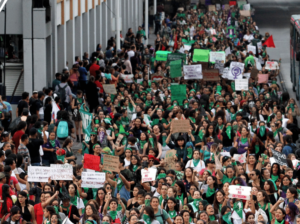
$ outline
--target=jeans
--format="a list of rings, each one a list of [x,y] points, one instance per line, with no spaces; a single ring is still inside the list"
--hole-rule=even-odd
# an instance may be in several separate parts
[[[31,163],[32,166],[41,166],[40,163]]]
[[[78,83],[80,82],[76,81],[73,81],[73,85],[74,85],[72,89],[72,93],[75,94],[76,94],[78,87]]]
[[[48,166],[50,166],[50,160],[42,159],[42,161],[43,165]]]
[[[223,150],[227,152],[230,152],[230,149],[233,147],[231,146],[227,147],[223,147]]]

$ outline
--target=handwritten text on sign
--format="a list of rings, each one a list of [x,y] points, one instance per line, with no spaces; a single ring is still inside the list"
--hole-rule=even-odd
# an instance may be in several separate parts
[[[93,172],[82,172],[82,182],[81,186],[83,187],[92,188],[99,188],[104,186],[105,182],[105,176],[106,174],[102,172],[101,173]]]
[[[28,182],[48,182],[48,178],[51,177],[52,173],[52,168],[50,167],[33,166],[29,166],[28,169]]]
[[[230,185],[229,188],[229,198],[236,198],[246,200],[250,200],[250,197],[252,188],[250,187],[244,186]]]
[[[272,154],[277,164],[278,163],[280,165],[285,166],[283,165],[287,166],[287,162],[286,155],[277,151],[276,151],[272,149]]]
[[[51,179],[54,180],[72,180],[73,174],[73,169],[72,165],[68,164],[51,164],[50,166],[52,169],[52,175]]]
[[[219,72],[219,70],[217,69],[205,69],[207,70],[203,70],[203,80],[206,81],[220,81]]]
[[[107,171],[115,172],[119,172],[119,157],[117,156],[108,155],[104,154],[103,157],[103,169]]]
[[[202,73],[202,65],[200,64],[196,65],[189,65],[183,66],[184,75],[184,79],[188,80],[189,79],[201,79],[203,78]]]
[[[157,169],[152,168],[148,168],[146,171],[146,169],[142,169],[141,171],[142,177],[142,183],[154,181],[156,177]]]
[[[190,128],[190,124],[189,120],[173,120],[171,125],[173,130],[173,133],[183,132],[187,132],[189,131],[191,127]]]

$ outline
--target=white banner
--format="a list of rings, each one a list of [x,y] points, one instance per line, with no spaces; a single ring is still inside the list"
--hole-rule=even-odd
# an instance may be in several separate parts
[[[250,11],[251,7],[250,4],[246,4],[244,5],[243,6],[243,10],[245,10]]]
[[[238,91],[244,90],[244,91],[248,90],[248,83],[249,83],[248,79],[235,79],[235,90]]]
[[[121,74],[121,78],[124,79],[125,83],[132,83],[133,81],[133,77],[135,77],[131,74],[127,75]]]
[[[244,154],[234,154],[233,158],[234,158],[236,162],[238,161],[242,164],[246,162],[246,153],[247,155],[246,151]]]
[[[69,164],[50,164],[50,168],[52,168],[52,172],[51,179],[54,180],[72,180],[73,176],[73,166]]]
[[[230,54],[231,54],[231,50],[230,47],[227,47],[225,50],[225,52],[226,56]]]
[[[49,177],[51,177],[52,173],[52,169],[51,167],[35,166],[29,166],[28,169],[28,177],[27,181],[30,182],[48,182]]]
[[[257,45],[258,53],[261,53],[262,49],[262,42],[258,42]]]
[[[215,62],[216,60],[221,61],[224,65],[225,61],[225,56],[226,58],[225,52],[210,52],[210,62]]]
[[[260,62],[258,58],[254,57],[256,64],[256,69],[261,70],[262,70],[262,67]]]
[[[141,171],[142,177],[142,183],[146,182],[150,182],[155,180],[156,178],[157,169],[152,168],[148,168],[146,171],[146,169],[142,169]]]
[[[252,187],[245,186],[231,185],[229,187],[229,198],[236,198],[245,200],[249,200],[250,198]]]
[[[279,69],[278,63],[275,61],[266,61],[266,64],[265,69],[270,70],[274,70]]]
[[[82,172],[82,177],[81,175],[82,181],[81,187],[92,188],[99,188],[104,186],[105,182],[105,175],[107,175],[103,172],[97,173],[99,172]]]
[[[256,54],[256,46],[251,45],[247,45],[247,52],[249,53],[251,50],[253,54]]]
[[[241,79],[242,77],[242,76],[244,69],[244,63],[235,62],[231,62],[230,67],[230,69],[227,75],[227,78],[230,80]]]
[[[200,64],[196,64],[198,65],[184,65],[183,68],[184,75],[184,79],[188,80],[189,79],[203,79],[202,70],[202,65]]]
[[[192,47],[188,45],[184,45],[184,47],[181,47],[179,51],[180,53],[184,53],[185,51],[189,51],[191,48]]]

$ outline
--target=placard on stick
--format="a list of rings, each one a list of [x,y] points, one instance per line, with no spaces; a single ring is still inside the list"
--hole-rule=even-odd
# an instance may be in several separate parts
[[[177,151],[173,149],[172,150],[168,150],[165,157],[165,166],[167,170],[175,169],[175,164],[176,162],[174,158],[174,155],[176,155]]]
[[[171,124],[171,125],[173,132],[173,133],[184,132],[189,132],[190,129],[190,127],[191,129],[189,120],[185,119],[187,120],[173,120]]]
[[[117,94],[117,92],[114,84],[103,84],[103,88],[106,93],[113,94]]]
[[[119,172],[119,158],[118,156],[114,156],[105,154],[103,154],[103,169],[111,172]]]
[[[220,81],[219,70],[217,69],[206,69],[202,71],[203,75],[203,80],[206,81],[218,81],[216,82]]]
[[[272,154],[277,164],[278,163],[280,165],[285,166],[283,165],[287,166],[287,162],[286,155],[283,153],[281,153],[272,149]]]

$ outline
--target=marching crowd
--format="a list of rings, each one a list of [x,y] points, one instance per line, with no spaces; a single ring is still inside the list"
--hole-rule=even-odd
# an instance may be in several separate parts
[[[24,92],[15,112],[4,98],[0,100],[1,107],[0,196],[0,218],[9,224],[29,223],[38,224],[59,224],[63,223],[100,224],[120,223],[129,224],[243,224],[299,224],[300,174],[300,153],[296,146],[299,131],[297,123],[299,112],[295,99],[290,98],[288,93],[281,91],[277,81],[279,69],[272,70],[266,69],[266,62],[271,60],[267,50],[270,33],[262,34],[251,16],[243,16],[244,5],[232,0],[230,5],[217,5],[213,7],[201,4],[179,8],[175,16],[159,14],[155,15],[156,31],[156,41],[144,46],[147,37],[142,25],[135,34],[130,28],[122,40],[120,49],[116,49],[115,37],[110,38],[104,51],[99,43],[96,51],[76,58],[71,68],[65,68],[61,73],[57,73],[51,86],[32,93]],[[201,49],[216,52],[227,52],[225,61],[221,62],[225,70],[219,70],[219,81],[209,81],[202,79],[185,79],[186,74],[180,70],[180,77],[174,77],[170,56],[163,60],[158,60],[157,54],[181,55],[181,65],[201,64],[203,68],[214,68],[214,62],[193,61],[195,50]],[[47,166],[66,163],[73,165],[73,180],[54,180],[49,177],[48,182],[29,182],[28,166]],[[100,157],[99,172],[105,172],[105,181],[99,189],[82,187],[82,173],[88,171],[83,167],[91,161],[80,160],[81,155],[89,154]],[[245,63],[242,72],[248,81],[248,90],[235,91],[235,82],[223,73],[235,62]],[[112,172],[103,166],[104,154],[118,157],[118,172]],[[186,93],[177,99],[171,90],[173,85],[184,86]],[[143,181],[142,170],[156,172],[155,179],[151,181]],[[180,132],[174,122],[188,120],[188,126],[185,132]],[[268,80],[263,83],[259,81],[259,75],[267,75]],[[247,50],[249,46],[256,46],[256,52]],[[81,145],[80,151],[74,150],[74,144]],[[17,119],[11,120],[12,112],[16,114]],[[258,71],[253,75],[253,69]]]

